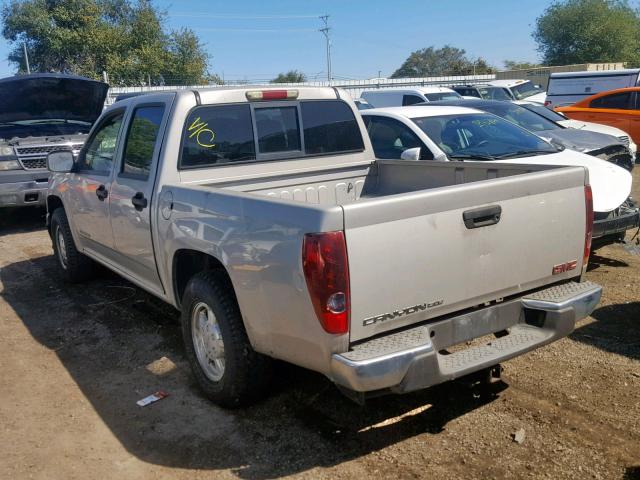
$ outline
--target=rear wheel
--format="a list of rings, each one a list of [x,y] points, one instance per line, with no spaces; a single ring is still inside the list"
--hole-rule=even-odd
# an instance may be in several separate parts
[[[271,359],[254,351],[249,342],[231,283],[225,275],[213,272],[203,272],[194,276],[187,285],[182,302],[182,326],[186,355],[194,375],[204,393],[214,402],[224,407],[231,408],[247,405],[260,399],[268,386],[271,375]]]
[[[95,264],[92,260],[80,252],[76,247],[64,209],[58,208],[53,213],[51,217],[51,234],[54,253],[60,266],[63,277],[66,281],[73,283],[79,283],[87,280],[93,276]]]

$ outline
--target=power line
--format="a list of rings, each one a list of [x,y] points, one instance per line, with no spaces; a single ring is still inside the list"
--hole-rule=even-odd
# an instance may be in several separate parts
[[[318,18],[318,15],[249,15],[251,16],[243,15],[237,15],[233,14],[225,15],[209,14],[204,12],[200,13],[188,12],[190,13],[174,13],[167,15],[170,17],[204,18],[234,19],[295,19],[314,18]]]
[[[328,24],[329,15],[323,15],[318,17],[324,22],[324,27],[318,30],[324,35],[326,40],[327,72],[327,77],[329,84],[331,81],[331,57],[330,50],[331,46],[329,34],[330,28]]]
[[[209,28],[189,27],[195,31],[222,32],[257,32],[268,33],[291,32],[315,32],[315,29],[262,29],[240,28]]]

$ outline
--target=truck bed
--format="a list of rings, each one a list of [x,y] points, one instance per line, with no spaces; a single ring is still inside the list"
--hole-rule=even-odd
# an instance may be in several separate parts
[[[288,175],[280,175],[247,182],[237,181],[226,181],[206,183],[202,186],[222,188],[286,200],[322,205],[345,205],[367,199],[469,183],[506,177],[555,168],[548,166],[489,164],[482,162],[466,162],[462,163],[440,162],[422,162],[391,160],[378,160],[367,165],[359,165],[346,168],[322,170],[310,172],[298,172]]]
[[[302,237],[306,233],[333,230],[345,230],[351,282],[351,318],[350,341],[357,341],[418,322],[498,300],[552,283],[580,276],[585,227],[584,187],[588,175],[584,168],[503,164],[480,162],[423,162],[379,160],[369,164],[265,176],[258,181],[222,181],[200,185],[211,193],[207,205],[217,211],[223,203],[214,197],[230,195],[243,205],[226,214],[226,219],[238,215],[256,215],[253,225],[275,224]],[[466,226],[463,217],[484,207],[500,208],[499,222],[482,228]],[[571,271],[553,274],[554,266],[574,261]]]

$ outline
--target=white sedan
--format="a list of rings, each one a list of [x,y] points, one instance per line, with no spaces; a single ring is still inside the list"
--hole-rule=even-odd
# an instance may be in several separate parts
[[[458,161],[491,161],[524,164],[582,166],[588,169],[595,215],[594,240],[599,233],[607,243],[618,241],[627,229],[637,228],[639,215],[637,205],[629,198],[633,178],[628,171],[604,160],[569,149],[563,150],[528,131],[495,115],[466,107],[429,105],[372,109],[361,112],[377,157],[383,159]]]

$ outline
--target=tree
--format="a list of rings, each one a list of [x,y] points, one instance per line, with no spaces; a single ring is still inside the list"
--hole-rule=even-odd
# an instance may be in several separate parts
[[[301,83],[306,81],[307,79],[305,74],[296,70],[291,70],[285,73],[281,73],[274,79],[269,82],[271,83]]]
[[[636,65],[640,56],[637,46],[640,35],[640,23],[637,13],[624,0],[567,0],[557,1],[547,8],[541,16],[537,18],[533,36],[538,44],[538,51],[543,55],[543,63],[547,65],[560,65],[595,62],[628,62]]]
[[[510,70],[526,70],[538,68],[542,66],[541,64],[535,63],[519,61],[509,60],[504,60],[503,62],[505,69]]]
[[[467,58],[465,49],[460,49],[447,45],[437,50],[434,46],[412,52],[400,67],[391,76],[391,78],[457,75],[476,74],[492,73],[494,70],[484,59],[480,58],[474,60]]]
[[[98,79],[106,71],[112,84],[121,85],[137,85],[149,83],[196,84],[205,82],[207,78],[208,55],[197,36],[191,30],[167,31],[165,27],[166,14],[155,7],[151,0],[36,0],[12,0],[2,8],[2,35],[13,45],[8,59],[17,66],[20,73],[26,71],[22,46],[25,42],[29,53],[29,60],[33,71],[71,73]]]

